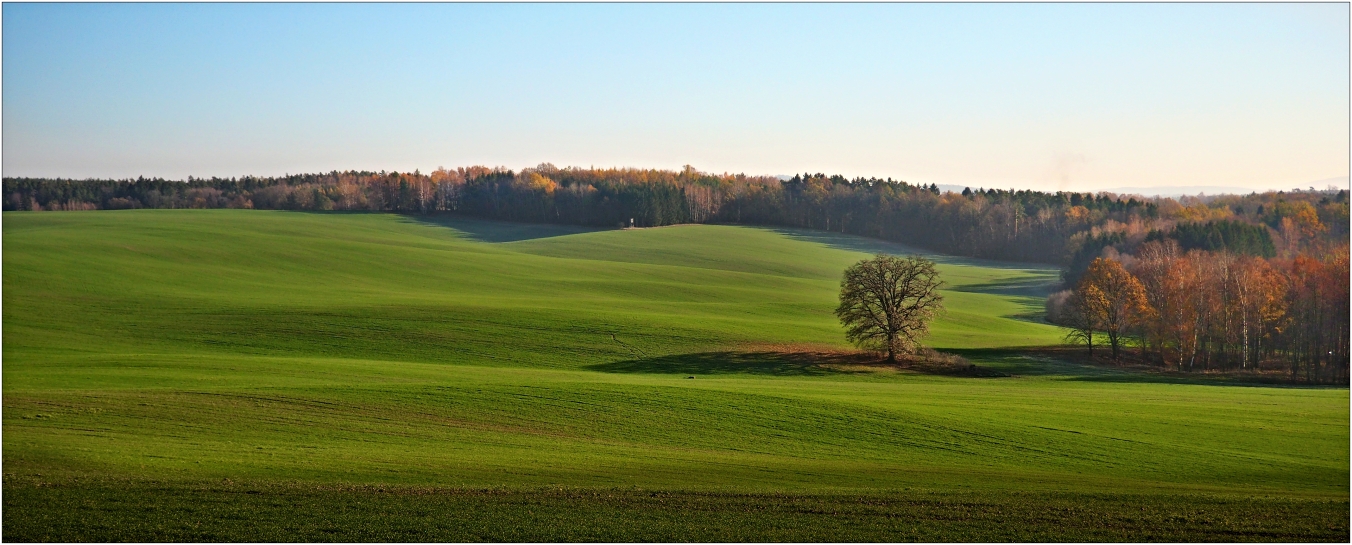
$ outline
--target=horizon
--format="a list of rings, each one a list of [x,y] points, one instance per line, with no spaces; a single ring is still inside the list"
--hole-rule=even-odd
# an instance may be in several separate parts
[[[441,165],[608,165],[769,175],[808,172],[897,179],[917,184],[1085,192],[1211,188],[1261,192],[1348,185],[1348,8],[1347,4],[1063,5],[699,5],[5,4],[4,9],[4,177],[185,179],[349,170],[428,172]]]
[[[1220,186],[1115,187],[1087,190],[1076,190],[1072,188],[1051,190],[1023,187],[1004,187],[937,183],[941,192],[961,193],[964,189],[979,190],[992,189],[1004,191],[1019,191],[1024,190],[1054,194],[1059,192],[1096,194],[1111,193],[1122,197],[1137,196],[1153,198],[1208,197],[1224,195],[1244,195],[1254,193],[1261,194],[1269,192],[1335,192],[1341,190],[1352,190],[1349,186],[1349,176],[1316,181],[1303,187],[1258,189]],[[256,178],[280,178],[299,175],[321,175],[333,172],[350,172],[419,174],[427,175],[438,169],[451,169],[473,167],[484,167],[519,172],[545,165],[541,163],[534,166],[515,168],[500,165],[491,167],[487,165],[459,165],[451,167],[440,165],[435,169],[396,170],[392,169],[334,169],[310,172],[289,172],[268,175],[246,174],[235,176],[197,176],[191,175],[175,178],[148,176],[66,178],[37,176],[15,176],[3,175],[4,179],[19,178],[82,181],[96,180],[131,181],[139,179],[160,179],[172,182],[187,182],[193,180]],[[696,171],[715,176],[744,175],[750,177],[778,178],[782,182],[805,174],[833,176],[837,173],[760,174],[754,173],[707,172],[696,168]],[[678,172],[682,169],[647,168],[631,166],[615,167],[578,166],[574,165],[559,166],[550,164],[553,168],[591,170],[657,170]],[[875,177],[846,177],[852,180],[863,178],[886,180],[920,186],[931,185],[887,176]]]

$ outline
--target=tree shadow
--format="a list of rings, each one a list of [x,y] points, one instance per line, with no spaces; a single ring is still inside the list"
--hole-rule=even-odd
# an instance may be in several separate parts
[[[836,249],[873,254],[882,253],[896,255],[919,255],[941,264],[1017,270],[1055,270],[1055,266],[1047,264],[989,260],[977,258],[948,255],[910,245],[855,235],[815,230],[775,227],[770,230],[796,240],[824,245]]]
[[[1058,277],[1053,273],[1049,273],[1044,277],[1008,279],[978,284],[963,285],[947,288],[952,291],[1020,297],[1045,298],[1056,290]]]
[[[1003,318],[1044,325],[1054,325],[1046,320],[1045,302],[1047,297],[1056,290],[1057,284],[1049,278],[1022,278],[948,287],[950,291],[1001,296],[1008,302],[1018,305],[1019,309],[1016,313],[999,315]]]
[[[879,362],[876,356],[867,353],[847,354],[837,354],[818,352],[775,352],[771,351],[749,352],[720,351],[714,352],[679,354],[635,359],[590,365],[583,368],[610,373],[676,374],[687,375],[717,375],[740,374],[783,376],[820,376],[856,374],[870,372],[864,369],[841,367],[846,366],[875,365]]]
[[[1295,389],[1348,389],[1348,385],[1326,384],[1309,384],[1293,383],[1284,379],[1256,376],[1216,376],[1201,374],[1194,377],[1140,373],[1123,374],[1125,375],[1069,377],[1065,380],[1106,383],[1146,383],[1203,385],[1241,387],[1257,387]]]
[[[1238,374],[1202,373],[1184,373],[1147,366],[1125,361],[1120,363],[1090,359],[1079,350],[1067,347],[1030,348],[945,349],[945,351],[962,356],[994,370],[1017,376],[1043,376],[1054,380],[1106,383],[1166,384],[1313,389],[1347,389],[1347,385],[1322,385],[1293,383],[1280,377]]]
[[[611,373],[674,374],[690,377],[716,375],[759,375],[804,377],[853,375],[866,374],[887,369],[922,374],[977,378],[1008,377],[1008,374],[964,362],[959,365],[922,361],[888,363],[878,354],[867,352],[771,351],[743,352],[722,351],[714,352],[679,354],[626,360],[585,366],[589,370]]]
[[[1082,364],[1058,357],[1051,349],[987,348],[945,348],[943,351],[958,355],[987,367],[1018,376],[1041,376],[1074,378],[1126,373],[1127,371]]]
[[[613,229],[605,228],[573,225],[525,223],[480,219],[454,214],[444,213],[424,215],[403,215],[406,220],[425,225],[437,226],[454,230],[466,238],[480,242],[493,243],[505,243],[578,234]]]

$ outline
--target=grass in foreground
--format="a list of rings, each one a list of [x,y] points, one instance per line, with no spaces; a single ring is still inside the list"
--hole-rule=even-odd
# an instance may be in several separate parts
[[[430,488],[245,485],[234,483],[207,487],[142,485],[131,489],[106,484],[5,489],[6,541],[270,541],[405,542],[564,541],[611,542],[692,541],[737,542],[1138,541],[1194,542],[1199,541],[1347,541],[1347,502],[1331,500],[1199,496],[1027,493],[993,495],[945,492],[909,492],[865,495],[692,493],[622,489],[471,490]]]
[[[1054,269],[940,257],[950,307],[931,340],[1009,378],[969,378],[818,364],[775,348],[842,350],[840,327],[831,314],[842,268],[878,249],[907,249],[840,235],[715,225],[595,232],[450,219],[435,223],[387,215],[158,210],[4,216],[4,539],[189,539],[269,540],[340,539],[459,539],[808,540],[1114,539],[1347,539],[1348,473],[1348,390],[1166,383],[1007,348],[1053,344],[1060,331],[1034,319]],[[967,519],[924,505],[929,493],[974,504]],[[504,533],[471,535],[474,512]],[[724,506],[666,509],[650,505],[654,493],[678,505]],[[884,511],[849,498],[884,498]],[[1079,515],[1047,515],[1075,505],[1085,506]]]

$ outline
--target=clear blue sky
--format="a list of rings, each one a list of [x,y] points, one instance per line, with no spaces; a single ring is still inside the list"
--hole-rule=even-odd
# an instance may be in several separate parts
[[[107,177],[272,174],[350,169],[407,170],[482,164],[519,168],[539,164],[676,168],[689,163],[704,171],[782,174],[807,171],[900,178],[913,182],[1048,189],[1214,185],[1286,189],[1349,174],[1349,4],[848,4],[623,4],[4,4],[3,8],[3,174],[7,176]]]

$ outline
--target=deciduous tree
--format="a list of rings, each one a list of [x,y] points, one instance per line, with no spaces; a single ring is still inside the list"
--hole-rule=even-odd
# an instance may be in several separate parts
[[[1114,360],[1118,358],[1122,339],[1140,319],[1149,312],[1144,290],[1140,282],[1119,263],[1113,260],[1098,258],[1091,265],[1077,288],[1076,293],[1082,300],[1083,309],[1095,329],[1103,331],[1108,338]]]
[[[932,261],[918,256],[902,258],[880,254],[873,258],[861,261],[845,270],[841,286],[840,303],[835,312],[846,328],[846,337],[859,346],[887,351],[888,362],[895,362],[898,353],[909,353],[917,347],[917,341],[928,333],[929,322],[942,310],[943,297],[938,291],[943,284]]]

